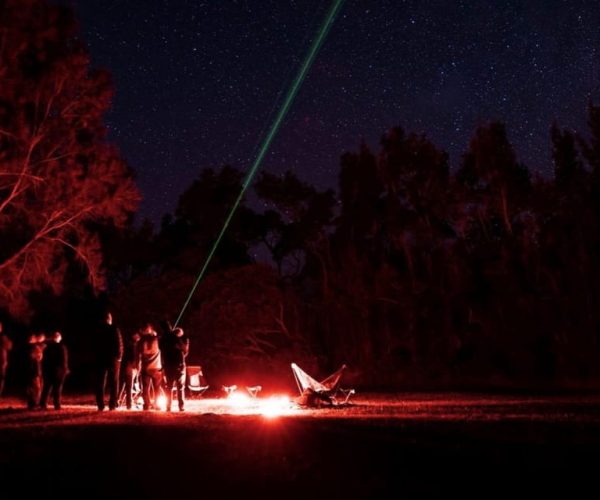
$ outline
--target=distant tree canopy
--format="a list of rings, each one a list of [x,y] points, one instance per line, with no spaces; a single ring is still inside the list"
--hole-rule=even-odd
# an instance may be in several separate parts
[[[28,297],[32,291],[47,289],[60,293],[67,268],[75,262],[83,264],[92,287],[99,289],[104,286],[103,261],[96,228],[103,225],[123,226],[137,207],[139,195],[130,171],[113,146],[106,142],[103,117],[110,104],[112,89],[108,73],[91,71],[89,58],[77,36],[77,26],[70,8],[49,5],[41,0],[6,0],[0,3],[0,306],[19,318],[29,314]]]
[[[295,359],[326,370],[348,362],[364,384],[394,386],[469,385],[547,383],[600,379],[600,173],[600,108],[589,106],[591,140],[587,141],[554,125],[550,133],[555,179],[535,178],[517,158],[503,124],[494,122],[477,129],[456,171],[450,172],[447,155],[424,136],[394,128],[382,137],[380,153],[374,155],[366,145],[341,157],[338,192],[319,191],[290,172],[278,176],[264,171],[253,186],[265,209],[258,213],[245,204],[234,218],[226,241],[192,301],[182,323],[199,345],[201,361],[218,372],[227,366],[282,366]],[[189,292],[195,275],[241,183],[241,173],[230,167],[217,171],[208,168],[181,197],[174,217],[166,219],[157,235],[143,228],[130,234],[131,242],[145,234],[144,253],[155,257],[121,285],[117,303],[132,321],[131,328],[141,324],[150,309],[154,318],[175,316]],[[258,248],[269,253],[272,267],[252,263]]]

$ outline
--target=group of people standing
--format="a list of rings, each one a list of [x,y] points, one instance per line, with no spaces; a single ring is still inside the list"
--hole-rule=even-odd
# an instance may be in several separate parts
[[[61,402],[62,390],[65,379],[69,372],[68,353],[66,346],[62,342],[62,334],[57,331],[48,337],[43,333],[37,333],[29,336],[27,345],[26,384],[27,409],[35,409],[39,407],[46,410],[50,393],[52,393],[54,408],[58,410],[61,408]],[[0,397],[3,392],[8,364],[9,353],[13,347],[13,342],[5,333],[0,321]]]
[[[172,391],[176,389],[179,410],[184,411],[185,399],[186,359],[189,352],[189,340],[181,328],[168,328],[160,338],[152,324],[147,324],[141,331],[133,333],[124,341],[120,330],[113,324],[112,315],[108,313],[103,324],[98,328],[96,343],[97,349],[96,400],[99,411],[105,410],[105,395],[108,389],[108,406],[111,411],[119,408],[119,389],[123,388],[125,392],[125,404],[128,410],[133,407],[133,392],[136,380],[141,381],[144,411],[157,408],[156,398],[164,391],[166,398],[166,410],[171,412],[172,402]]]
[[[41,333],[30,335],[27,348],[28,353],[27,360],[27,385],[26,392],[28,409],[35,409],[39,407],[46,410],[50,392],[52,391],[54,409],[59,410],[61,406],[62,390],[66,377],[69,373],[68,352],[66,347],[62,342],[62,334],[57,331],[47,338],[45,334]]]
[[[166,397],[166,410],[171,411],[173,389],[177,392],[178,410],[185,411],[186,361],[189,351],[189,340],[181,328],[166,328],[160,338],[152,324],[148,323],[145,327],[124,338],[119,328],[113,324],[112,315],[109,311],[95,330],[93,339],[95,362],[95,393],[98,410],[104,410],[106,405],[105,395],[108,391],[108,408],[115,411],[123,401],[127,409],[132,409],[134,388],[141,386],[144,410],[156,409],[158,396],[164,393]],[[59,331],[47,336],[43,333],[36,333],[29,336],[27,346],[26,373],[27,381],[25,390],[28,409],[47,408],[49,396],[52,394],[54,408],[60,411],[63,385],[69,372],[69,356]],[[3,393],[9,354],[13,347],[11,339],[6,335],[0,321],[0,397]]]

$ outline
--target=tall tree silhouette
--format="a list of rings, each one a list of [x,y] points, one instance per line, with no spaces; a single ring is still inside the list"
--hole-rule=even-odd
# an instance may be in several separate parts
[[[76,259],[85,266],[91,284],[98,290],[104,283],[101,251],[94,225],[103,224],[123,225],[135,209],[139,197],[130,171],[114,148],[105,141],[105,129],[102,119],[110,104],[112,90],[108,73],[89,71],[89,58],[77,36],[77,25],[70,9],[47,4],[44,0],[5,0],[0,6],[0,169],[0,305],[23,317],[28,311],[27,300],[29,292],[47,287],[55,291],[60,290],[68,262]]]
[[[518,211],[518,207],[513,206],[523,197],[529,186],[530,181],[527,169],[516,161],[515,153],[508,139],[504,125],[495,121],[487,126],[479,127],[471,141],[468,152],[464,155],[463,163],[457,174],[457,179],[468,188],[472,195],[477,198],[481,217],[480,221],[484,223],[484,217],[499,217],[506,232],[512,233],[512,223],[513,211]]]
[[[180,197],[173,217],[164,220],[157,241],[159,247],[162,264],[168,267],[177,268],[191,274],[196,274],[224,223],[229,210],[240,191],[244,175],[238,170],[229,166],[218,169],[205,168],[200,175]],[[241,221],[247,214],[247,209],[243,203],[236,213],[216,253],[214,266],[233,266],[250,262],[247,242],[241,240],[247,235]]]
[[[270,237],[263,240],[271,250],[273,258],[277,265],[280,276],[297,277],[300,273],[308,271],[316,261],[317,273],[327,273],[327,252],[323,245],[327,241],[326,230],[332,221],[335,198],[332,190],[321,192],[298,179],[293,173],[288,171],[282,177],[263,172],[256,183],[255,188],[257,195],[264,201],[271,204],[276,211],[267,211],[264,218],[273,224],[269,230]],[[327,281],[326,275],[322,280]]]
[[[583,187],[581,183],[585,181],[586,174],[577,148],[575,135],[568,130],[560,130],[555,122],[551,129],[552,155],[554,166],[554,175],[556,187],[562,192],[580,189]]]

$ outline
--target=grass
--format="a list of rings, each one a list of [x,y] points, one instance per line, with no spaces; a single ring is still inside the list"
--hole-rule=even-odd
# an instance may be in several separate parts
[[[89,398],[67,398],[64,411],[26,411],[18,400],[0,401],[0,485],[51,495],[70,494],[96,498],[200,498],[204,497],[283,498],[365,498],[441,496],[474,496],[560,493],[574,498],[594,485],[600,441],[600,397],[525,397],[449,394],[398,394],[357,396],[354,405],[343,408],[311,410],[288,409],[286,416],[265,419],[254,408],[233,410],[220,399],[189,401],[185,413],[129,411],[98,412]]]

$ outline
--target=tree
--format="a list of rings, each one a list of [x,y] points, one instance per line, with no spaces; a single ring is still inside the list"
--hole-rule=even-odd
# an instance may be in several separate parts
[[[554,167],[555,183],[559,190],[566,191],[581,189],[582,184],[585,180],[586,174],[576,146],[576,139],[574,134],[568,130],[561,131],[557,125],[554,123],[551,129],[552,155],[554,163]]]
[[[43,0],[6,0],[0,4],[0,242],[0,306],[23,318],[29,314],[28,296],[31,292],[48,289],[58,293],[63,285],[66,270],[75,260],[83,264],[92,287],[97,290],[105,286],[101,251],[97,229],[103,225],[123,226],[136,208],[139,198],[132,174],[113,145],[107,142],[103,117],[110,104],[112,89],[107,72],[89,71],[90,60],[77,35],[77,24],[70,8],[48,4]]]
[[[299,180],[292,172],[288,171],[281,177],[263,171],[255,185],[256,194],[264,201],[272,205],[277,211],[267,210],[262,217],[263,236],[262,240],[272,253],[273,259],[277,265],[280,276],[297,277],[314,263],[319,273],[326,273],[326,257],[321,244],[326,240],[326,229],[331,224],[335,202],[333,190],[319,192],[313,187]]]
[[[206,168],[201,172],[199,177],[183,192],[178,201],[174,217],[168,216],[164,218],[160,232],[157,237],[159,264],[162,269],[174,269],[195,275],[201,267],[224,224],[228,213],[241,189],[244,174],[231,166],[225,166],[219,169]],[[245,218],[249,217],[249,210],[243,201],[232,218],[210,264],[209,273],[217,268],[248,264],[251,260],[249,253],[249,242],[256,238],[245,225]]]
[[[470,195],[480,206],[481,221],[485,216],[497,217],[502,223],[504,231],[511,235],[513,228],[513,218],[519,207],[513,206],[519,204],[525,196],[530,186],[530,180],[528,171],[524,166],[517,162],[513,148],[508,139],[505,127],[502,123],[493,122],[486,126],[479,127],[470,143],[469,151],[464,155],[463,163],[457,174],[457,180],[470,190]]]

